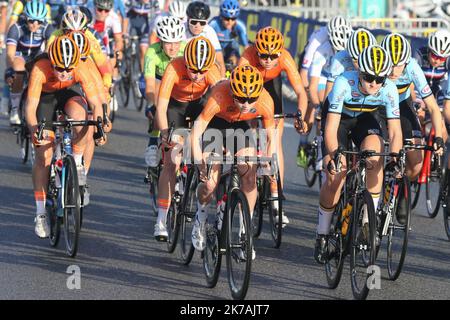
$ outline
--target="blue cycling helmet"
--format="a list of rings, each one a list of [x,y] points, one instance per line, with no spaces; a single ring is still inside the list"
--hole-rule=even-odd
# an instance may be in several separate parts
[[[240,12],[240,8],[238,0],[224,0],[221,5],[220,8],[220,15],[221,17],[230,18],[236,18],[238,17]]]
[[[24,12],[28,20],[34,20],[45,21],[46,19],[47,13],[47,9],[45,3],[45,2],[38,0],[34,0],[27,2]]]

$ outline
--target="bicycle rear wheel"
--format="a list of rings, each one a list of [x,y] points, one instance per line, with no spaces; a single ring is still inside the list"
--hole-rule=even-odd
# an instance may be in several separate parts
[[[282,238],[282,227],[283,229],[282,220],[282,209],[283,209],[281,196],[282,192],[280,176],[278,171],[277,178],[277,185],[278,197],[272,197],[270,191],[270,181],[269,177],[265,177],[265,184],[267,184],[268,194],[266,197],[268,205],[269,217],[271,228],[271,233],[275,248],[279,248],[281,244]],[[277,204],[278,208],[275,208]]]
[[[121,78],[119,82],[119,89],[123,108],[127,108],[129,103],[130,97],[131,78],[130,61],[131,57],[127,53],[122,61],[122,65],[120,71]]]
[[[372,275],[372,271],[370,267],[373,267],[375,263],[376,247],[375,243],[376,233],[376,220],[372,197],[369,192],[366,190],[356,196],[353,208],[352,225],[351,230],[352,234],[350,256],[350,263],[351,285],[354,298],[359,300],[366,299],[369,292],[368,282],[368,278]]]
[[[226,228],[227,234],[227,251],[226,255],[228,280],[233,299],[244,299],[248,289],[250,279],[252,259],[252,237],[250,215],[247,199],[244,193],[239,189],[233,189],[229,197],[229,201],[227,207],[227,224]]]
[[[418,203],[418,201],[420,197],[421,184],[420,184],[416,181],[415,181],[411,183],[411,194],[412,200],[411,205],[411,209],[415,209]]]
[[[254,211],[252,217],[252,229],[254,238],[258,238],[260,235],[262,230],[264,209],[267,204],[266,203],[267,196],[266,190],[267,186],[265,182],[264,176],[260,177],[257,177],[257,199]]]
[[[198,174],[195,167],[190,167],[188,171],[182,202],[180,216],[180,236],[179,234],[180,242],[180,258],[183,264],[188,265],[191,261],[195,251],[191,238],[193,225],[197,209],[197,205],[196,190],[198,182]]]
[[[57,209],[58,189],[60,193],[60,189],[55,188],[55,181],[53,177],[49,182],[49,186],[47,194],[47,199],[46,208],[49,220],[50,234],[49,238],[51,247],[56,247],[59,243],[61,228],[61,218],[57,216]],[[53,168],[50,169],[53,170]]]
[[[304,171],[305,181],[308,187],[312,187],[314,185],[317,176],[315,168],[315,157],[312,156],[311,152],[311,146],[308,147],[309,151],[307,151],[307,164],[305,168],[303,169]]]
[[[66,252],[68,256],[73,257],[77,254],[78,245],[79,243],[80,221],[80,198],[77,173],[75,161],[71,155],[67,155],[64,159],[64,165],[62,178],[64,182],[63,199],[64,197],[64,229],[66,245]]]
[[[405,260],[407,249],[410,223],[411,209],[410,203],[411,199],[410,194],[410,186],[408,178],[406,176],[397,184],[398,192],[395,209],[393,210],[388,232],[387,255],[387,267],[390,280],[396,280],[400,274]],[[399,215],[405,218],[405,223],[403,224],[398,221],[397,216]],[[401,214],[396,213],[401,211]]]
[[[333,214],[331,225],[331,230],[328,242],[327,260],[325,264],[325,268],[327,280],[328,285],[330,289],[335,289],[339,284],[342,274],[344,262],[344,256],[343,237],[341,229],[341,220],[342,212],[345,207],[344,200],[344,193],[342,193],[338,203]]]
[[[441,200],[441,186],[445,183],[442,168],[438,168],[435,170],[431,171],[430,175],[427,177],[426,184],[426,205],[428,216],[431,218],[435,218],[439,212]],[[432,155],[432,162],[436,162],[437,158]],[[429,165],[433,168],[434,164]]]

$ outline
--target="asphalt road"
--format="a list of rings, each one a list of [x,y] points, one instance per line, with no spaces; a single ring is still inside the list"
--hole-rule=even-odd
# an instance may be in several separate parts
[[[149,197],[143,180],[145,169],[143,154],[147,142],[145,117],[132,108],[120,108],[108,145],[97,149],[88,181],[91,192],[91,203],[86,210],[78,254],[75,259],[66,257],[62,241],[57,249],[51,248],[47,240],[38,239],[34,233],[35,206],[32,189],[31,168],[29,164],[23,165],[19,159],[19,149],[5,117],[0,120],[0,299],[167,299],[231,299],[226,276],[225,259],[217,288],[207,289],[200,258],[197,252],[190,266],[182,266],[176,254],[167,254],[165,245],[156,242],[153,238],[154,217],[149,213]],[[247,298],[255,300],[276,299],[352,299],[347,258],[343,277],[338,288],[334,290],[327,289],[324,268],[315,263],[313,256],[318,199],[318,187],[309,188],[305,185],[302,171],[294,164],[298,137],[291,125],[286,130],[284,140],[286,167],[285,208],[291,223],[284,229],[283,242],[280,249],[274,249],[266,222],[261,238],[255,241],[257,257],[252,266],[251,280]],[[441,212],[435,220],[427,219],[423,195],[419,207],[414,211],[407,258],[403,272],[396,282],[387,281],[386,252],[383,248],[377,263],[381,268],[383,277],[380,290],[372,290],[368,299],[386,300],[399,299],[447,299],[450,295],[450,244],[445,235]],[[81,289],[68,289],[68,267],[77,265],[81,273]]]

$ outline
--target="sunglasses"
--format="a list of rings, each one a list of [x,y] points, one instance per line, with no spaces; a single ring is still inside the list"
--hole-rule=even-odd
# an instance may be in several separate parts
[[[198,20],[193,19],[189,20],[189,23],[192,25],[197,25],[198,23],[202,26],[205,26],[207,23],[207,21],[203,20]]]
[[[279,58],[279,54],[260,54],[258,53],[259,58],[263,60],[268,60],[270,58],[272,60],[278,59]]]
[[[430,54],[432,58],[439,61],[443,62],[448,58],[442,57],[441,57],[430,51]]]
[[[387,77],[383,77],[375,76],[370,74],[364,73],[362,73],[362,79],[367,82],[370,83],[372,83],[374,81],[378,84],[383,84],[385,82],[386,78]]]
[[[103,12],[108,13],[111,11],[109,9],[105,9],[97,8],[95,9],[99,12]]]
[[[55,66],[52,67],[56,70],[54,71],[56,71],[60,73],[66,72],[67,73],[71,73],[69,72],[73,71],[74,68],[63,68]]]
[[[188,68],[191,73],[196,74],[203,74],[207,72],[209,70],[197,70],[190,68]]]
[[[238,18],[234,17],[234,18],[222,17],[223,20],[228,21],[234,21]]]
[[[234,96],[234,99],[241,104],[245,104],[247,101],[249,105],[250,104],[251,104],[257,101],[259,99],[257,98],[252,98],[240,97]]]
[[[37,22],[37,23],[41,24],[44,23],[40,20],[32,19],[28,19],[27,22],[33,24]]]

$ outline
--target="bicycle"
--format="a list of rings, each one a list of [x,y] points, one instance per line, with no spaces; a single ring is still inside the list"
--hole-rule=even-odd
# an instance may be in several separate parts
[[[283,208],[283,191],[282,189],[278,163],[276,159],[273,159],[274,169],[272,173],[277,184],[277,192],[278,196],[274,197],[271,194],[270,186],[271,182],[269,175],[264,175],[258,174],[257,179],[257,198],[254,212],[252,218],[253,237],[258,238],[262,231],[264,209],[265,211],[267,208],[271,229],[271,235],[274,242],[274,247],[278,249],[281,245],[282,237],[282,230],[283,226],[282,222]],[[288,118],[292,118],[300,120],[302,116],[300,112],[295,113],[291,113],[276,115],[274,117],[275,119]],[[257,136],[257,142],[258,154],[261,152],[260,147],[261,147],[259,133]]]
[[[243,157],[234,155],[233,157],[221,156],[209,156],[206,162],[208,171],[207,176],[209,177],[212,163],[217,163],[232,162],[230,170],[223,172],[223,164],[220,172],[221,172],[218,186],[216,194],[216,198],[225,201],[223,216],[217,215],[213,223],[207,222],[206,227],[206,247],[202,254],[203,262],[203,268],[205,272],[207,287],[211,288],[216,286],[220,272],[222,257],[225,254],[227,263],[227,276],[230,289],[233,299],[244,299],[248,290],[250,280],[252,257],[253,240],[249,206],[245,195],[239,187],[240,183],[240,175],[238,171],[238,163],[244,162],[245,163],[251,162],[259,164],[262,162],[272,161],[276,156],[271,157],[249,156]],[[244,270],[238,270],[240,266]]]
[[[144,106],[146,100],[144,94],[143,96],[140,90],[141,76],[141,72],[139,48],[139,37],[135,35],[130,37],[130,43],[128,48],[124,52],[124,57],[121,68],[120,72],[121,76],[120,91],[123,97],[125,97],[124,103],[124,107],[127,107],[130,101],[130,97],[132,97],[134,101],[137,111],[141,111]]]
[[[319,190],[322,185],[322,171],[318,164],[319,152],[319,148],[321,148],[321,142],[322,136],[316,136],[313,140],[306,145],[305,150],[306,155],[307,159],[306,167],[304,169],[304,174],[306,183],[308,187],[312,187],[318,177],[319,186]]]
[[[366,186],[367,159],[376,156],[388,156],[393,154],[377,153],[371,149],[357,152],[351,151],[343,151],[341,147],[337,150],[334,159],[338,173],[340,169],[340,155],[351,156],[355,156],[356,160],[346,174],[346,180],[337,205],[333,214],[330,231],[325,269],[328,284],[329,288],[334,289],[338,286],[342,274],[345,257],[350,253],[350,271],[352,292],[354,297],[359,300],[366,299],[369,292],[367,281],[372,274],[368,268],[375,265],[376,253],[376,216],[372,198]]]
[[[384,196],[380,201],[376,212],[377,218],[377,244],[376,255],[378,256],[382,238],[387,236],[387,267],[389,279],[395,281],[399,276],[403,267],[406,255],[410,228],[411,208],[411,197],[410,182],[405,173],[406,161],[406,155],[405,150],[414,149],[414,146],[410,144],[405,144],[405,149],[400,151],[398,155],[393,154],[398,158],[397,165],[391,162],[386,165],[384,172],[384,187],[382,193]],[[400,221],[399,217],[402,210],[404,221]],[[426,149],[426,146],[420,146]]]
[[[55,150],[50,167],[50,174],[47,195],[46,207],[48,214],[50,225],[50,246],[55,247],[59,244],[61,225],[64,225],[64,231],[66,247],[66,254],[71,257],[75,257],[78,249],[80,228],[82,223],[83,191],[79,185],[76,164],[72,152],[72,128],[76,126],[96,126],[100,137],[104,135],[103,126],[106,122],[105,111],[106,106],[103,106],[104,110],[104,121],[99,116],[96,121],[92,120],[86,120],[78,121],[66,119],[64,120],[51,122],[52,126],[57,126],[55,144]],[[39,124],[37,136],[38,140],[42,140],[43,132],[47,122],[44,118]],[[61,112],[57,112],[57,119],[65,118]]]

